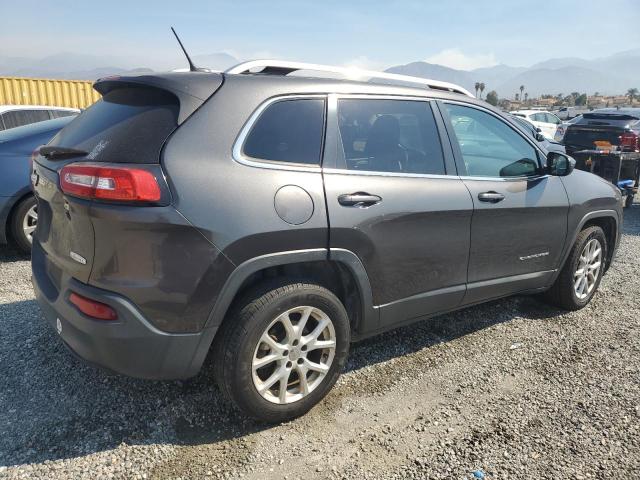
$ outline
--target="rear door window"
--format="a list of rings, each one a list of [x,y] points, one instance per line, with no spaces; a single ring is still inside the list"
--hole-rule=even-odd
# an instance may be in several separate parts
[[[531,116],[532,120],[535,121],[543,123],[547,123],[547,120],[545,115],[541,113],[536,113]]]
[[[552,114],[548,113],[544,114],[545,115],[545,119],[547,123],[558,125],[562,122],[559,119],[559,118]]]
[[[251,158],[269,161],[311,165],[320,165],[324,125],[325,103],[324,98],[307,98],[305,99],[289,99],[276,101],[267,107],[258,118],[252,127],[243,146],[243,154]]]
[[[10,111],[3,114],[3,121],[6,129],[22,126],[50,119],[49,114],[47,110],[16,110],[14,111]]]
[[[125,87],[110,91],[100,100],[84,111],[58,134],[49,145],[68,147],[88,152],[87,159],[94,161],[133,163],[159,163],[161,149],[166,139],[176,127],[179,110],[179,100],[171,93],[151,87]]]
[[[354,170],[416,174],[445,174],[444,158],[437,127],[431,106],[424,101],[375,99],[340,99],[338,105],[338,121],[342,147],[339,152],[338,167]]]

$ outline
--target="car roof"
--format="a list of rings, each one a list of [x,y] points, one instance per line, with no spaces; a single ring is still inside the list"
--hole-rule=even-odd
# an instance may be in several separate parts
[[[587,113],[595,113],[614,114],[618,114],[622,115],[626,114],[631,115],[640,115],[640,108],[632,107],[626,108],[608,108],[596,109]]]
[[[38,105],[0,105],[0,114],[8,111],[23,110],[54,110],[69,111],[80,112],[80,110],[75,108],[63,107],[54,106]]]
[[[225,82],[231,82],[239,84],[253,85],[253,88],[259,89],[262,85],[282,91],[282,94],[352,94],[421,97],[435,99],[448,99],[481,105],[486,108],[494,109],[490,104],[462,94],[412,85],[394,85],[379,82],[305,76],[290,76],[255,74],[225,74]]]

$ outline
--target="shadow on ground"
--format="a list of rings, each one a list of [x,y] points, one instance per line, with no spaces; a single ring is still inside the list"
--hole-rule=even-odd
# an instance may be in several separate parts
[[[211,365],[207,364],[196,378],[182,382],[152,382],[111,375],[84,364],[69,353],[58,339],[56,333],[42,320],[35,300],[0,304],[0,415],[0,465],[11,465],[77,457],[114,448],[124,442],[128,444],[191,444],[214,443],[243,436],[270,427],[245,418],[231,407],[221,396],[211,379]],[[560,312],[529,297],[516,297],[467,309],[387,333],[353,345],[347,370],[351,371],[437,345],[521,316],[529,319],[543,320],[557,316]],[[626,211],[625,233],[635,235],[640,231],[640,205]],[[0,261],[25,261],[24,257],[5,252],[0,254]]]
[[[2,390],[0,402],[0,465],[12,465],[75,457],[114,448],[124,442],[128,444],[190,444],[213,443],[249,434],[270,427],[245,418],[227,403],[213,384],[210,362],[195,379],[181,382],[158,382],[139,380],[109,374],[83,363],[66,350],[55,333],[41,318],[36,301],[31,300],[0,305],[1,365]],[[509,321],[516,315],[542,319],[555,316],[558,312],[528,298],[515,298],[473,308],[393,331],[353,345],[347,370],[352,371],[439,344],[496,324]]]

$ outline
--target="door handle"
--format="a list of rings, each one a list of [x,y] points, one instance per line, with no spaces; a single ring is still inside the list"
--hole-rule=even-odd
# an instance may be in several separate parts
[[[494,191],[488,191],[490,192],[485,192],[481,193],[478,195],[478,199],[483,202],[493,203],[497,203],[503,200],[506,197],[502,194]]]
[[[382,198],[376,195],[372,195],[365,192],[358,192],[350,194],[343,194],[338,197],[338,201],[341,205],[346,206],[353,206],[362,208],[371,206],[381,202]]]

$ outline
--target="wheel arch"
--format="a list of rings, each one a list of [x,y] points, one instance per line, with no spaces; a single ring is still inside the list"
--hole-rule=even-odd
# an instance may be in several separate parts
[[[609,268],[618,244],[620,232],[619,228],[620,222],[618,213],[614,210],[600,210],[590,212],[584,215],[568,240],[563,257],[561,268],[565,263],[578,236],[581,231],[590,226],[598,226],[603,229],[608,244],[605,271]]]
[[[250,288],[267,279],[287,277],[297,280],[315,281],[331,291],[342,301],[349,315],[354,334],[364,329],[375,328],[377,324],[377,311],[372,304],[372,296],[370,284],[362,263],[354,253],[340,249],[311,249],[270,254],[248,260],[237,267],[226,281],[208,318],[205,328],[218,329],[225,319],[234,301]]]
[[[33,195],[33,193],[30,187],[25,187],[16,193],[6,205],[2,212],[0,212],[0,220],[2,223],[2,228],[0,228],[0,244],[7,243],[11,236],[11,222],[15,213],[16,209],[21,202]]]

